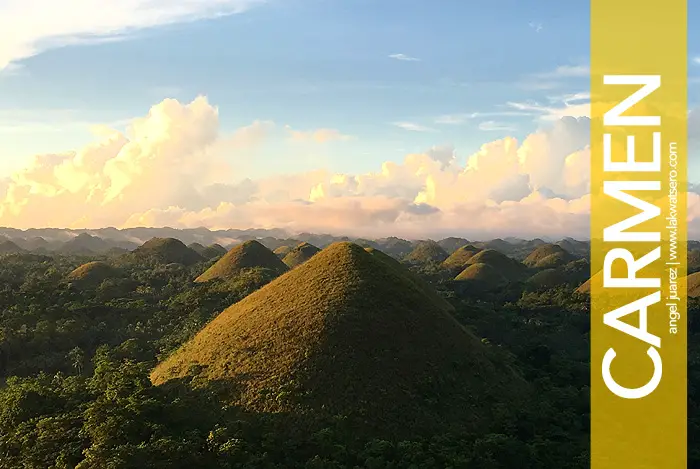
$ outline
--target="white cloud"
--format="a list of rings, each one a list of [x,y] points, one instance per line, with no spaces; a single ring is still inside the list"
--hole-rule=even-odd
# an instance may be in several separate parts
[[[578,93],[574,94],[559,97],[549,97],[549,105],[543,105],[536,102],[509,102],[505,104],[512,109],[524,112],[531,112],[539,114],[539,119],[546,121],[555,121],[567,116],[572,117],[590,117],[591,110],[590,107],[589,96],[585,93]]]
[[[146,117],[134,120],[126,133],[105,129],[97,141],[76,152],[38,156],[0,186],[0,225],[21,227],[53,226],[66,227],[133,226],[137,225],[217,228],[270,227],[372,236],[398,235],[419,237],[449,233],[476,236],[537,235],[587,235],[588,174],[588,121],[569,118],[555,123],[548,129],[531,134],[522,143],[510,137],[486,143],[461,165],[453,147],[435,147],[422,153],[409,154],[400,162],[386,161],[374,172],[355,174],[333,174],[323,170],[250,180],[239,170],[251,156],[250,150],[264,143],[278,127],[271,121],[257,121],[226,136],[219,135],[218,110],[201,97],[186,105],[170,99],[155,105]]]
[[[692,60],[693,63],[700,65],[700,56],[695,56],[697,57],[693,57]]]
[[[530,22],[529,25],[530,28],[534,29],[536,33],[538,33],[543,30],[543,25],[540,23]]]
[[[267,0],[187,0],[176,2],[161,0],[126,0],[107,2],[92,0],[37,0],[29,2],[17,0],[0,1],[0,70],[6,69],[10,65],[48,50],[81,43],[92,43],[123,39],[137,31],[158,26],[191,21],[240,13]]]
[[[511,125],[494,121],[483,121],[478,126],[479,130],[486,131],[515,131],[518,129]]]
[[[447,114],[439,116],[434,119],[434,124],[445,125],[461,125],[478,118],[499,117],[518,117],[531,116],[533,112],[505,111],[501,111],[499,112],[477,112],[469,113]]]
[[[391,124],[395,126],[403,129],[408,131],[419,132],[433,132],[436,130],[429,127],[419,124],[411,122],[407,122],[395,122]]]
[[[392,54],[388,56],[390,58],[402,61],[420,61],[420,59],[415,57],[410,56],[402,53],[398,53],[396,54]]]
[[[338,130],[325,128],[308,131],[298,131],[291,129],[291,127],[287,126],[287,130],[289,133],[290,139],[295,142],[306,143],[325,143],[335,141],[348,141],[353,139],[352,136],[343,134]]]

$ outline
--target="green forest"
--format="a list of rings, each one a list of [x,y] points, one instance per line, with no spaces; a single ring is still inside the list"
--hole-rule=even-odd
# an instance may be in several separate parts
[[[15,253],[0,257],[0,467],[10,469],[173,469],[177,468],[248,469],[538,469],[585,468],[589,466],[589,297],[579,287],[590,275],[586,261],[557,252],[559,262],[541,253],[521,261],[471,247],[435,257],[428,244],[398,260],[374,249],[342,242],[320,250],[306,245],[283,252],[274,253],[258,243],[205,256],[174,242],[159,241],[131,252],[94,255]],[[700,304],[689,300],[689,467],[700,467],[696,384],[700,382],[700,324],[694,320]]]

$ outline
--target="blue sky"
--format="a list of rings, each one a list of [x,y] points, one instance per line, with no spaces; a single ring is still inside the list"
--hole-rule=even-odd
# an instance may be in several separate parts
[[[37,55],[17,58],[0,76],[0,175],[20,166],[30,154],[76,149],[91,141],[90,124],[123,125],[124,120],[145,115],[150,106],[169,96],[187,102],[201,94],[220,109],[222,132],[229,132],[260,118],[301,130],[329,127],[356,138],[326,145],[316,158],[282,154],[274,144],[261,157],[265,163],[250,169],[254,177],[274,166],[280,171],[309,169],[320,164],[334,171],[360,172],[374,170],[384,160],[400,161],[407,152],[420,152],[434,145],[454,145],[461,157],[474,153],[483,143],[509,135],[521,138],[543,124],[541,117],[559,112],[569,103],[577,113],[588,89],[589,4],[585,1],[459,0],[430,1],[424,0],[273,0],[256,2],[242,13],[184,23],[177,19],[134,31],[120,41],[57,40],[37,32]],[[690,51],[694,42],[697,8],[691,10]],[[698,94],[690,88],[691,106]],[[52,40],[62,47],[46,46]],[[92,33],[106,34],[107,27]]]

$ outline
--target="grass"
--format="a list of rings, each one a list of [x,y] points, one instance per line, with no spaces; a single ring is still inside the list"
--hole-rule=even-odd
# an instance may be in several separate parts
[[[232,279],[242,271],[247,269],[258,268],[268,269],[280,274],[286,272],[288,268],[275,254],[259,242],[254,240],[250,240],[236,246],[229,251],[207,270],[194,280],[197,282],[203,282],[215,279]]]
[[[470,265],[477,264],[486,264],[495,269],[504,277],[510,281],[520,279],[525,274],[526,268],[523,264],[493,249],[484,249],[473,256],[466,262]]]
[[[457,322],[451,314],[451,306],[395,260],[376,250],[366,250],[355,244],[344,242],[331,245],[300,266],[278,278],[224,311],[191,340],[156,367],[151,376],[153,383],[160,384],[192,376],[205,385],[224,386],[232,402],[252,411],[304,415],[343,415],[354,425],[369,432],[396,435],[428,434],[454,426],[483,429],[493,421],[495,404],[511,402],[525,392],[526,384],[503,363],[493,358],[489,349]]]
[[[86,285],[100,285],[104,280],[121,276],[120,270],[115,268],[104,262],[98,261],[93,261],[80,266],[68,274],[66,279],[71,282]]]
[[[179,240],[172,238],[153,238],[125,256],[125,259],[134,260],[138,262],[143,262],[159,264],[167,264],[176,263],[188,266],[193,265],[204,260],[199,254],[185,245]]]
[[[575,260],[577,258],[571,254],[560,246],[555,244],[545,244],[536,248],[523,262],[527,266],[533,268],[543,269],[559,267]]]
[[[321,250],[317,247],[305,242],[303,242],[292,249],[284,256],[283,261],[290,269],[298,266],[309,260]]]
[[[419,242],[411,252],[406,256],[405,260],[409,262],[420,263],[436,262],[440,263],[444,261],[449,257],[447,253],[437,242],[430,240]]]
[[[470,244],[470,245],[463,246],[455,251],[444,261],[442,265],[446,268],[452,270],[458,269],[460,270],[465,268],[469,260],[472,257],[480,251],[480,249]]]

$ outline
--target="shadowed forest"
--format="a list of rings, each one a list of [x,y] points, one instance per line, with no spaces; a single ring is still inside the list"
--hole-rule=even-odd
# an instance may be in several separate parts
[[[580,241],[498,240],[477,243],[455,237],[434,241],[264,238],[227,245],[188,243],[170,237],[154,238],[139,246],[118,246],[93,235],[81,235],[66,243],[43,243],[34,238],[0,242],[0,467],[10,469],[204,468],[221,469],[496,469],[585,468],[589,466],[589,281],[588,244]],[[700,258],[696,243],[689,243],[689,468],[700,467],[696,386],[700,381],[700,326],[697,322]]]

